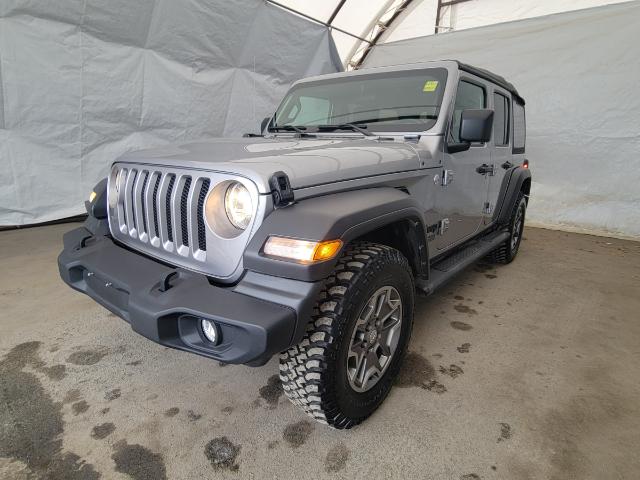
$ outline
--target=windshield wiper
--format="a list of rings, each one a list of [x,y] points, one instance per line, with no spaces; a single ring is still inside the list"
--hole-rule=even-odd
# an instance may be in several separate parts
[[[356,125],[352,123],[342,123],[344,124],[330,125],[319,125],[316,127],[320,130],[339,130],[350,129],[361,133],[366,136],[376,136],[370,132],[365,130],[366,124],[361,127]]]
[[[273,126],[269,127],[268,131],[294,131],[298,133],[305,133],[306,127],[299,127],[292,125],[281,125],[277,126]]]
[[[390,121],[408,119],[418,119],[437,120],[438,116],[436,115],[399,115],[401,116],[391,117],[374,118],[363,120],[358,120],[357,123],[372,123]]]

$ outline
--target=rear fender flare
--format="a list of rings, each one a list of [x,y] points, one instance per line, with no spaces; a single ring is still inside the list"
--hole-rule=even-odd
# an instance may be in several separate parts
[[[520,166],[517,166],[510,169],[504,176],[500,192],[500,208],[495,210],[494,219],[498,224],[505,224],[509,222],[513,206],[526,180],[531,178],[531,171]]]

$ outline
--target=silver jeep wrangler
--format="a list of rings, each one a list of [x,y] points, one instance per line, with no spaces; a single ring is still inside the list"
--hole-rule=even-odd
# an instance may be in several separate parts
[[[156,342],[223,362],[261,365],[279,353],[281,378],[285,394],[313,418],[337,428],[348,428],[365,420],[385,399],[400,368],[411,335],[415,292],[429,294],[476,260],[486,257],[496,262],[511,263],[519,250],[531,181],[525,153],[525,102],[511,83],[493,73],[451,60],[354,71],[304,79],[294,84],[274,114],[263,122],[261,135],[249,134],[241,139],[211,140],[125,154],[113,164],[110,175],[96,186],[87,205],[89,215],[83,227],[67,232],[58,262],[63,280],[127,321],[135,331]]]

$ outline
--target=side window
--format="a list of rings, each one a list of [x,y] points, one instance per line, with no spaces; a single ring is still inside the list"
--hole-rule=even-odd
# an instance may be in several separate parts
[[[526,130],[525,113],[525,106],[517,101],[514,101],[514,122],[513,145],[513,154],[525,153]]]
[[[484,88],[476,84],[461,80],[458,86],[454,108],[451,128],[449,133],[450,143],[459,143],[460,124],[462,111],[466,109],[481,109],[486,107],[486,96]]]
[[[494,124],[493,128],[494,136],[494,144],[497,146],[507,146],[509,143],[509,101],[507,97],[499,93],[494,93]]]

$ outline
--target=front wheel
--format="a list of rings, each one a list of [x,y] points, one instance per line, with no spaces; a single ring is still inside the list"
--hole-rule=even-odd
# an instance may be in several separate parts
[[[291,401],[317,420],[336,428],[349,428],[363,421],[375,411],[387,395],[398,372],[410,338],[413,320],[414,288],[412,273],[407,260],[398,250],[382,245],[359,241],[349,246],[339,261],[334,272],[327,280],[318,300],[306,334],[299,344],[282,353],[280,357],[280,376],[285,393]]]

